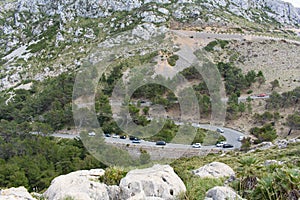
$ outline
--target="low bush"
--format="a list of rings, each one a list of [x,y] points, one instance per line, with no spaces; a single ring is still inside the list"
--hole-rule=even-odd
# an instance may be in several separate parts
[[[119,185],[120,182],[122,178],[126,176],[127,173],[128,172],[123,169],[118,167],[110,167],[106,169],[104,175],[99,178],[101,182],[102,182],[108,185]]]

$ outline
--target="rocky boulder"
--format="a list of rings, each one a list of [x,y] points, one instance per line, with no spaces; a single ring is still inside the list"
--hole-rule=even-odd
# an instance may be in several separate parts
[[[206,195],[205,200],[228,200],[226,199],[235,200],[243,200],[243,198],[238,195],[232,188],[228,187],[217,186],[207,191]]]
[[[109,198],[108,189],[106,185],[98,181],[98,178],[103,175],[105,171],[101,169],[94,169],[90,170],[83,170],[70,173],[66,175],[62,175],[56,178],[52,181],[50,186],[44,194],[47,199],[56,200],[64,199],[65,198],[70,197],[77,200],[108,200]]]
[[[220,162],[213,162],[211,163],[192,171],[193,174],[197,176],[204,177],[214,178],[227,177],[234,177],[235,175],[235,173],[232,168],[225,164]]]
[[[27,190],[27,189],[22,186],[22,187],[15,188],[11,188],[2,190],[0,190],[0,199],[3,200],[37,200],[31,196]]]
[[[132,200],[137,199],[162,199],[166,200],[175,199],[178,194],[187,190],[182,180],[175,173],[172,167],[168,165],[154,165],[153,167],[144,169],[138,169],[130,171],[120,182],[120,187],[122,199],[128,199]]]
[[[120,200],[118,199],[127,200],[168,200],[175,199],[178,194],[186,191],[186,187],[180,178],[175,173],[172,167],[168,165],[155,165],[150,168],[133,170],[128,173],[121,181],[119,186],[115,185],[107,186],[106,184],[99,182],[99,177],[104,175],[105,171],[101,169],[84,170],[73,172],[69,174],[60,176],[54,179],[48,189],[43,195],[46,199],[53,200],[60,200],[69,197],[78,200]]]
[[[296,138],[291,139],[287,140],[288,139],[277,140],[273,143],[278,146],[278,148],[282,149],[280,148],[287,148],[287,147],[289,144],[298,143],[300,142],[300,140]]]

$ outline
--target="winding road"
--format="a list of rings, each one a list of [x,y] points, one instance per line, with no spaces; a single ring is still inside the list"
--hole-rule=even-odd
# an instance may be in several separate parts
[[[215,126],[208,124],[202,124],[192,123],[191,125],[194,127],[214,131],[218,128],[222,128],[225,132],[220,134],[226,138],[226,142],[233,145],[235,150],[235,148],[240,148],[241,146],[241,142],[237,141],[240,136],[245,136],[245,134],[236,130],[224,127]],[[132,141],[127,138],[128,139],[124,139],[109,137],[105,137],[105,142],[109,143],[132,144]],[[69,139],[80,138],[80,135],[63,134],[57,133],[55,133],[50,136]],[[181,144],[167,143],[166,148],[180,148],[184,149],[191,148],[193,147],[191,145]],[[157,146],[155,142],[151,142],[143,140],[142,139],[140,144],[137,145],[142,146]],[[210,149],[217,148],[214,144],[213,146],[203,146],[200,148],[206,149]],[[181,122],[175,122],[175,124],[179,125],[183,125],[183,123]],[[94,136],[89,136],[92,137]]]

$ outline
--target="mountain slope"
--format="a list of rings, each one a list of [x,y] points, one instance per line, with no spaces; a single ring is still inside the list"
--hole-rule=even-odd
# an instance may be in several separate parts
[[[166,32],[167,28],[172,29],[194,27],[200,32],[207,27],[217,27],[211,30],[216,31],[220,26],[225,32],[234,32],[250,34],[256,33],[279,34],[293,38],[297,37],[296,33],[284,29],[288,27],[298,28],[300,20],[300,9],[294,8],[291,4],[278,0],[274,1],[270,0],[174,0],[124,0],[118,1],[100,0],[20,0],[16,1],[7,0],[0,3],[0,78],[1,89],[9,88],[20,84],[22,80],[42,80],[46,77],[55,76],[65,71],[73,70],[81,66],[84,58],[88,55],[91,48],[100,43],[109,44],[112,38],[125,31],[131,30],[134,37],[130,40],[136,41],[135,37],[144,40],[154,35]]]

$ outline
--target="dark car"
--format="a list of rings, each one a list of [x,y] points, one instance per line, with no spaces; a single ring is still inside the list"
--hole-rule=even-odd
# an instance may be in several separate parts
[[[126,139],[126,135],[122,135],[121,134],[120,139]]]
[[[158,141],[157,140],[156,145],[166,145],[166,142],[164,141]]]
[[[111,137],[111,135],[107,133],[106,132],[105,137]]]
[[[233,148],[234,146],[230,144],[223,144],[223,148]]]

